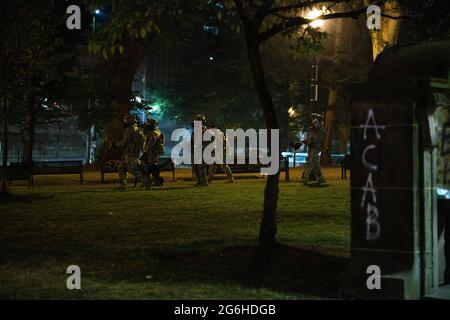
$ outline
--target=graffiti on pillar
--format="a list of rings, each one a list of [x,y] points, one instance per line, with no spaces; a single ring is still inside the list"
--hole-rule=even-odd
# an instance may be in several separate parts
[[[437,187],[443,189],[450,189],[450,96],[448,93],[434,92],[433,95],[436,107],[436,109],[432,116],[433,117],[437,127],[437,145],[438,149],[437,162]]]
[[[376,174],[378,170],[378,165],[368,161],[367,156],[370,151],[374,152],[377,148],[377,144],[368,144],[362,152],[362,161],[364,168],[367,172],[367,178],[365,186],[361,188],[362,192],[361,205],[362,209],[366,206],[366,210],[367,215],[366,220],[366,239],[371,241],[379,239],[381,232],[381,226],[379,220],[380,214],[377,205],[377,190],[373,182],[373,178]],[[369,109],[367,118],[365,123],[360,125],[360,128],[363,129],[363,138],[366,142],[370,133],[375,133],[378,142],[381,138],[381,131],[387,128],[383,125],[377,125],[373,109]]]
[[[448,122],[443,125],[442,130],[441,140],[440,157],[438,160],[438,185],[449,187],[450,185],[450,122]]]
[[[441,156],[446,156],[450,155],[450,122],[449,122],[443,125],[442,133],[442,135],[441,142],[442,140],[441,152]]]

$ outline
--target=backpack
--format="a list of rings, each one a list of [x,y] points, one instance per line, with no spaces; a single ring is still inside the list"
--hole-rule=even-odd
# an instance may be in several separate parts
[[[133,130],[133,141],[136,155],[142,152],[144,147],[146,137],[140,128],[136,127],[134,127]]]

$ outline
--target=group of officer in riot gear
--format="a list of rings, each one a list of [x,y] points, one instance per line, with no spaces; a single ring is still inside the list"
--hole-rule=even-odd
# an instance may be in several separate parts
[[[148,190],[153,186],[163,186],[164,181],[160,174],[160,168],[158,164],[160,156],[164,154],[165,137],[158,127],[158,121],[154,119],[149,119],[146,123],[143,128],[139,127],[137,120],[134,116],[127,114],[124,119],[124,129],[122,139],[118,142],[113,142],[113,147],[118,148],[123,152],[122,161],[118,168],[120,184],[120,189],[125,190],[127,183],[127,173],[130,172],[141,182],[143,187]]]
[[[118,169],[120,184],[120,189],[126,189],[127,179],[127,173],[130,172],[141,182],[143,187],[148,190],[153,186],[163,186],[164,181],[160,174],[160,168],[158,164],[159,158],[165,153],[165,138],[158,126],[158,121],[154,119],[149,119],[142,129],[138,124],[137,120],[134,116],[127,114],[124,119],[124,129],[122,138],[118,143],[113,142],[113,146],[121,149],[123,153],[122,161]],[[319,119],[315,118],[312,122],[312,126],[309,128],[306,140],[290,146],[295,150],[301,145],[306,144],[308,147],[308,159],[302,177],[303,184],[307,185],[314,177],[318,184],[325,183],[320,166],[320,155],[323,145],[324,134]],[[202,159],[201,163],[195,163],[192,158],[192,163],[193,173],[196,180],[196,186],[207,186],[212,180],[219,165],[227,176],[228,182],[234,183],[235,179],[227,163],[208,165]],[[227,143],[225,134],[221,131],[213,123],[207,123],[206,119],[204,115],[197,115],[194,120],[202,123],[202,135],[208,130],[214,130],[215,134],[222,133],[225,143],[224,148],[227,149]],[[195,139],[192,135],[192,156],[194,156],[196,148],[201,148],[202,154],[205,147],[205,142],[198,146],[194,144]]]

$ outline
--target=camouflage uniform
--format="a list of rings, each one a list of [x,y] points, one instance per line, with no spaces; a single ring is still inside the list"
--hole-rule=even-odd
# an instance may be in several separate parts
[[[310,127],[308,132],[308,136],[306,142],[308,146],[308,158],[304,173],[303,180],[303,184],[307,185],[312,175],[316,176],[318,180],[318,183],[324,183],[325,181],[321,171],[320,164],[320,153],[322,149],[322,145],[324,137],[324,134],[321,128],[318,125]]]
[[[120,164],[118,169],[120,182],[120,187],[124,189],[126,188],[127,178],[127,171],[131,172],[147,189],[149,186],[149,182],[147,176],[145,175],[139,158],[143,148],[143,143],[142,146],[140,141],[144,140],[138,135],[143,135],[141,130],[137,124],[131,124],[125,129],[122,140],[117,143],[117,147],[123,150],[123,162]]]
[[[148,129],[146,132],[146,141],[144,149],[144,161],[147,165],[148,171],[152,176],[155,181],[156,185],[162,186],[163,180],[160,176],[160,170],[158,164],[159,159],[162,154],[164,154],[164,136],[157,126],[156,120],[152,120]]]
[[[215,163],[210,166],[209,169],[208,173],[208,178],[209,182],[211,182],[214,176],[218,166],[219,167],[220,167],[226,175],[227,177],[228,182],[233,183],[235,182],[235,179],[230,168],[228,164],[227,165],[225,159],[222,160],[224,160],[222,164]],[[223,139],[224,145],[224,155],[226,159],[226,153],[228,150],[229,152],[229,145],[225,135],[222,131],[216,128],[212,128],[211,130],[213,130],[217,133],[221,134]]]

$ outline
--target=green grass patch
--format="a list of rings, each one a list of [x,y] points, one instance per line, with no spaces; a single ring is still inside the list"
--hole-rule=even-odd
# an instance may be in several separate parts
[[[249,271],[258,235],[265,183],[263,179],[238,180],[234,185],[217,180],[208,188],[193,188],[190,181],[168,182],[165,187],[146,191],[131,187],[125,192],[117,191],[115,184],[100,184],[96,173],[86,173],[87,184],[78,186],[76,176],[36,177],[34,189],[29,190],[24,186],[13,186],[12,195],[0,200],[0,255],[0,298],[13,299],[200,299],[294,299],[312,297],[335,297],[335,272],[345,263],[342,259],[349,247],[350,212],[349,182],[340,180],[335,169],[325,171],[329,186],[322,188],[307,188],[296,182],[281,182],[278,221],[278,240],[287,247],[278,249],[268,268],[261,272]],[[70,265],[79,265],[82,271],[82,291],[70,291],[66,289],[66,268]],[[310,248],[321,250],[324,254],[315,254]],[[299,172],[293,171],[293,179],[298,180]],[[322,283],[323,291],[314,289]]]

